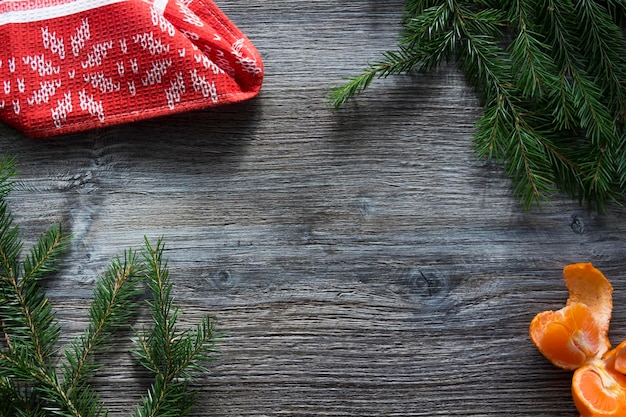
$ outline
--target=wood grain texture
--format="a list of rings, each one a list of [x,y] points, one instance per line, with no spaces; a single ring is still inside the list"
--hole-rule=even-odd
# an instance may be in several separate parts
[[[553,204],[526,214],[511,196],[510,184],[498,166],[477,160],[472,153],[473,126],[481,110],[472,91],[453,67],[446,67],[428,75],[377,80],[368,91],[335,114],[329,110],[327,91],[396,45],[402,1],[266,0],[218,0],[218,4],[258,47],[264,59],[266,76],[262,94],[251,102],[41,141],[30,140],[4,125],[0,126],[0,150],[19,157],[20,185],[9,199],[27,246],[52,222],[61,222],[74,239],[60,274],[47,284],[67,341],[85,327],[86,305],[97,277],[115,255],[163,235],[178,304],[185,309],[184,322],[192,324],[208,312],[219,320],[219,329],[227,333],[211,372],[196,382],[201,394],[195,416],[577,416],[569,391],[570,373],[553,368],[533,347],[527,336],[529,322],[538,311],[560,308],[567,296],[560,269],[569,262],[589,261],[604,271],[615,287],[615,306],[611,337],[614,344],[626,338],[626,221],[624,208],[610,206],[605,216],[594,213],[566,198],[555,197]],[[109,365],[95,382],[113,415],[127,415],[149,383],[129,360],[127,335],[103,359]]]

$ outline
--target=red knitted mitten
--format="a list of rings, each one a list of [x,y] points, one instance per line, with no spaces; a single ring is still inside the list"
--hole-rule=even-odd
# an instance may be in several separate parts
[[[32,137],[41,137],[84,130],[163,115],[246,100],[256,95],[260,90],[263,77],[263,65],[257,50],[240,30],[225,16],[211,0],[0,0],[0,119]]]

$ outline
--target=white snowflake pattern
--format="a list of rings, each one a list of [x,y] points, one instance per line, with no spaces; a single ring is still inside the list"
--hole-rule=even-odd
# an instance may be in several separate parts
[[[44,54],[38,55],[28,56],[22,57],[23,63],[30,66],[33,71],[37,71],[40,76],[47,76],[55,74],[59,74],[60,70],[60,66],[54,66],[52,62],[45,59]]]
[[[105,41],[100,43],[99,43],[92,46],[92,52],[87,54],[87,60],[80,63],[83,69],[91,68],[102,64],[102,59],[108,55],[108,51],[113,48],[113,41]]]
[[[134,81],[129,81],[131,82],[127,82],[129,92],[130,96],[135,96],[136,94],[136,87]]]
[[[133,41],[139,44],[143,50],[146,50],[152,55],[168,53],[170,49],[170,46],[163,43],[160,39],[155,37],[153,32],[139,34],[133,35]]]
[[[214,58],[218,66],[224,70],[229,76],[234,77],[235,75],[235,70],[231,63],[225,56],[224,52],[220,50],[217,50]]]
[[[61,87],[62,83],[60,79],[49,81],[44,81],[39,83],[40,87],[38,90],[33,91],[33,96],[28,98],[27,101],[29,105],[39,104],[44,103],[48,103],[51,97],[56,94],[57,89]]]
[[[200,17],[196,15],[193,11],[189,9],[188,5],[191,4],[178,0],[176,2],[178,6],[180,11],[184,17],[184,21],[198,27],[203,27],[204,23]]]
[[[91,35],[89,25],[88,18],[84,18],[86,19],[81,19],[81,24],[76,30],[74,35],[70,35],[70,41],[72,52],[74,56],[78,56],[80,52],[85,46],[85,41],[90,39]]]
[[[154,7],[150,7],[151,15],[152,22],[154,26],[156,26],[160,28],[162,32],[167,32],[169,36],[173,37],[175,35],[176,31],[175,27],[163,16],[156,11]]]
[[[142,83],[144,86],[158,84],[162,83],[162,77],[167,74],[168,68],[172,66],[172,60],[168,58],[159,60],[152,62],[152,68],[146,72],[146,77],[142,78]]]
[[[232,54],[238,57],[241,57],[242,55],[241,51],[244,45],[245,40],[244,38],[240,38],[231,45],[231,50]]]
[[[139,71],[138,61],[135,57],[134,59],[130,59],[131,69],[134,74],[137,74]]]
[[[67,115],[73,111],[73,107],[72,103],[71,92],[66,92],[68,93],[64,93],[64,98],[61,100],[57,100],[57,105],[55,108],[51,108],[51,117],[56,128],[62,128],[62,122],[65,122],[67,119]]]
[[[103,93],[111,93],[120,90],[120,83],[115,83],[111,77],[106,77],[103,72],[96,72],[98,73],[84,74],[83,78],[84,81],[90,83],[92,87],[97,89]]]
[[[174,108],[176,103],[178,103],[181,101],[181,97],[185,92],[185,86],[182,72],[178,72],[174,80],[170,80],[170,88],[166,89],[165,93],[168,106],[172,111]]]
[[[129,51],[128,50],[126,38],[123,38],[118,41],[120,46],[120,50],[125,54]]]
[[[192,71],[190,71],[190,75],[192,82],[192,86],[196,92],[200,92],[206,98],[210,97],[213,102],[217,103],[219,98],[214,82],[209,83],[204,76],[199,75],[196,68]]]
[[[212,61],[206,56],[206,55],[203,54],[199,55],[194,55],[194,58],[197,63],[202,63],[203,65],[206,69],[210,69],[214,74],[224,74],[224,70]]]
[[[247,57],[244,56],[241,51],[244,47],[245,39],[241,38],[234,42],[231,46],[231,53],[236,56],[236,61],[242,68],[245,71],[252,74],[259,74],[263,71],[257,64],[256,59]]]
[[[102,101],[97,102],[92,95],[87,95],[85,88],[79,92],[80,107],[82,111],[87,111],[92,116],[96,116],[100,122],[104,122],[105,118]]]
[[[237,63],[241,66],[244,71],[253,74],[260,74],[262,73],[262,69],[257,65],[257,63],[256,59],[248,58],[237,58]]]
[[[41,27],[42,40],[44,49],[49,50],[51,53],[56,54],[62,59],[66,58],[65,57],[65,47],[64,43],[63,38],[57,38],[56,31],[50,32],[47,26],[45,27]]]
[[[191,40],[196,41],[200,40],[200,36],[197,33],[183,29],[179,29],[182,35]]]

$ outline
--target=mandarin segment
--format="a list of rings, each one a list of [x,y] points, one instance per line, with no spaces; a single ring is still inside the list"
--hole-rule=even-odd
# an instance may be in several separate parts
[[[581,416],[582,417],[604,417],[623,416],[626,409],[626,394],[624,390],[623,380],[618,382],[619,376],[608,370],[602,362],[597,363],[588,364],[575,371],[572,381],[572,393],[575,404]]]
[[[531,339],[540,352],[556,366],[569,370],[574,370],[583,365],[592,359],[600,357],[608,350],[609,344],[606,334],[600,331],[591,309],[586,305],[579,303],[573,303],[555,312],[549,311],[539,313],[532,321],[530,327],[530,335]]]
[[[612,365],[616,372],[618,372],[622,374],[626,374],[626,341],[624,341],[610,352],[607,356],[606,362],[611,361]]]
[[[583,365],[587,359],[587,355],[573,343],[571,330],[560,323],[556,323],[552,322],[547,325],[543,334],[543,339],[537,345],[542,354],[556,366],[569,370],[574,370]]]

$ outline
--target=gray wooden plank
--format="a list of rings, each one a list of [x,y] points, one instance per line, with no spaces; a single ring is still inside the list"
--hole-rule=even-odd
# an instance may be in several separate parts
[[[477,160],[472,153],[472,126],[481,111],[474,95],[455,68],[447,67],[428,75],[379,80],[363,95],[335,114],[329,110],[327,91],[395,45],[402,2],[298,1],[219,1],[220,6],[253,40],[265,59],[266,76],[262,94],[248,103],[179,115],[43,141],[29,140],[5,126],[0,126],[0,149],[19,157],[20,184],[9,200],[28,244],[50,223],[59,221],[75,237],[62,270],[47,286],[64,330],[64,342],[81,331],[94,280],[112,258],[126,248],[140,246],[144,237],[164,237],[178,301],[185,309],[185,323],[194,323],[207,312],[219,318],[219,328],[227,333],[211,372],[197,381],[201,394],[195,415],[252,416],[273,415],[444,416],[576,416],[569,392],[569,373],[554,368],[537,353],[527,337],[528,323],[539,310],[560,308],[566,297],[560,270],[569,262],[591,261],[608,275],[615,287],[616,306],[611,336],[615,344],[626,338],[626,311],[619,311],[624,297],[625,209],[612,206],[601,216],[557,195],[553,204],[526,214],[510,194],[510,185],[498,166]],[[140,397],[149,383],[125,354],[129,347],[125,335],[103,359],[109,364],[95,383],[114,415],[125,415]]]

